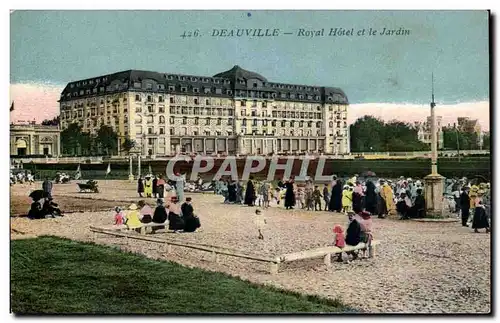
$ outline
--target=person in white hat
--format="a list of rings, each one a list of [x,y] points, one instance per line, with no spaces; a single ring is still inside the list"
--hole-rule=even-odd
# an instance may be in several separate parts
[[[129,211],[127,214],[127,220],[126,224],[129,229],[136,229],[136,230],[142,226],[142,224],[139,218],[139,213],[137,205],[133,203],[129,207]]]

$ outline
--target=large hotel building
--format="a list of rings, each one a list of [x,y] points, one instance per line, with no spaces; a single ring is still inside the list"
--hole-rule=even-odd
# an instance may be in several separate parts
[[[211,154],[215,153],[240,154],[253,154],[320,153],[341,155],[349,153],[349,133],[347,123],[348,98],[340,88],[287,84],[270,82],[259,74],[235,66],[229,70],[210,77],[184,75],[132,70],[77,81],[67,84],[60,97],[60,118],[63,131],[71,122],[78,122],[86,132],[96,133],[101,125],[109,125],[116,131],[122,141],[127,137],[134,140],[143,155],[166,156],[182,152]]]

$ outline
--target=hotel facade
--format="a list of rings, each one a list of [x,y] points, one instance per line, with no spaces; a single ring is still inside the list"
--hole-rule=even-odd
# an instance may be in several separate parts
[[[73,122],[79,123],[85,132],[95,133],[103,125],[109,125],[117,132],[121,142],[127,137],[136,141],[136,148],[141,155],[168,156],[182,152],[208,154],[272,154],[319,153],[339,155],[349,154],[349,132],[347,122],[348,98],[340,88],[287,84],[271,82],[259,74],[235,66],[229,70],[211,77],[171,74],[134,70],[130,70],[68,83],[60,97],[60,110],[61,130],[65,129]]]

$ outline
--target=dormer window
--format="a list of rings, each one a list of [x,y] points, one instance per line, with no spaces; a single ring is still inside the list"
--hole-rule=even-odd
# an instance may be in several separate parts
[[[221,83],[220,82],[220,80],[218,79],[214,79],[214,83],[217,84]]]
[[[185,87],[181,87],[181,92],[186,92],[187,90],[187,88]]]
[[[171,85],[169,85],[169,91],[175,91],[175,86]]]

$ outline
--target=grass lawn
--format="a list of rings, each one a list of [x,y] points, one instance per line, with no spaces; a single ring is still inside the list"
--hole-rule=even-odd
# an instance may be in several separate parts
[[[281,290],[275,288],[258,285],[222,274],[184,267],[178,264],[165,261],[157,261],[138,255],[119,251],[114,248],[53,237],[46,236],[33,239],[12,240],[11,245],[11,301],[12,311],[17,314],[48,313],[143,314],[162,313],[263,313],[308,312],[313,313],[354,312],[338,302]]]

